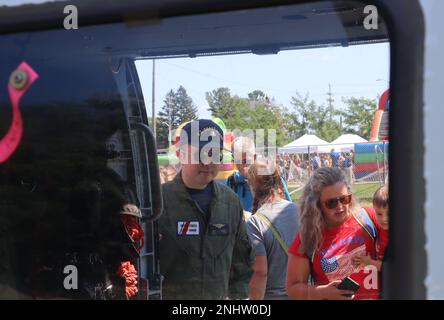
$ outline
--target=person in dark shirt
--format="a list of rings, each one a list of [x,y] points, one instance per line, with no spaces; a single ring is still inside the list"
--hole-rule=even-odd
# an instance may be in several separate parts
[[[330,153],[330,155],[332,162],[332,167],[339,167],[339,162],[340,154],[337,152],[335,152],[335,149],[332,149]]]
[[[209,219],[210,209],[210,205],[213,195],[213,191],[214,187],[213,186],[214,182],[212,181],[203,189],[197,189],[186,187],[186,189],[190,195],[192,199],[196,202],[198,206],[202,211],[204,213],[204,217],[207,222]]]

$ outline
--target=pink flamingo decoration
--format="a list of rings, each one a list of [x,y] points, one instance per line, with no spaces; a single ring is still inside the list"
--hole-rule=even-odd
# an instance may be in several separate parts
[[[22,62],[14,72],[10,76],[8,87],[9,96],[12,106],[12,122],[5,136],[0,141],[0,164],[8,160],[16,150],[20,143],[23,135],[23,122],[19,106],[20,99],[27,91],[32,84],[38,77],[37,73],[25,62]]]

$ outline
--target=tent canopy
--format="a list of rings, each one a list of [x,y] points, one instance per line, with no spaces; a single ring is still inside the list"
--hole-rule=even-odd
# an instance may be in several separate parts
[[[299,138],[279,149],[279,153],[300,153],[317,152],[320,146],[328,146],[329,143],[321,139],[315,135],[305,134]]]
[[[326,142],[315,135],[306,134],[288,144],[283,147],[279,148],[279,153],[310,153],[314,152],[325,153],[329,153],[333,149],[338,152],[347,152],[353,149],[356,143],[364,143],[368,141],[358,135],[354,134],[344,134],[339,137],[330,143]]]
[[[354,145],[357,143],[363,143],[368,142],[368,141],[358,135],[354,134],[343,134],[329,144],[329,148],[327,151],[327,148],[321,148],[324,149],[319,151],[322,152],[330,152],[332,148],[333,149],[338,152],[347,152],[353,149],[354,149]]]
[[[333,144],[348,144],[363,143],[368,142],[367,140],[363,138],[358,135],[354,134],[344,134],[342,135],[330,143]]]

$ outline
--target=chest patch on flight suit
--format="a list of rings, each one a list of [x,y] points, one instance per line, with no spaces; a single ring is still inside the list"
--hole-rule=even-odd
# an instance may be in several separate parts
[[[209,227],[209,235],[212,236],[225,236],[229,235],[230,231],[229,224],[210,224]]]
[[[177,224],[177,235],[180,236],[190,236],[199,235],[200,233],[199,225],[199,221],[178,221]]]

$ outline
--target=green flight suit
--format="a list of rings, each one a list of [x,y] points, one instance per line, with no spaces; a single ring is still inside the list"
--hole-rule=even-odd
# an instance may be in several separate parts
[[[160,244],[160,272],[164,276],[163,287],[163,299],[224,299],[228,297],[232,299],[248,298],[249,288],[249,282],[253,273],[254,254],[246,230],[241,202],[235,193],[227,187],[215,182],[211,201],[209,223],[205,221],[204,214],[188,193],[179,173],[174,180],[162,185],[163,199],[163,213],[158,221],[159,231],[161,235]]]

